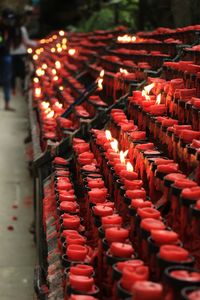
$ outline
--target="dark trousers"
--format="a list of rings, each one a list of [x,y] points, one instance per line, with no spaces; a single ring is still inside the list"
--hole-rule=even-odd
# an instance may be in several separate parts
[[[10,100],[11,82],[12,74],[12,57],[9,55],[5,55],[0,58],[0,81],[3,88],[4,98],[4,100],[7,104]]]
[[[15,89],[16,85],[16,78],[19,77],[21,79],[22,83],[22,89],[24,89],[24,82],[26,74],[26,59],[27,55],[25,54],[21,54],[23,55],[13,55],[12,58],[12,88]]]

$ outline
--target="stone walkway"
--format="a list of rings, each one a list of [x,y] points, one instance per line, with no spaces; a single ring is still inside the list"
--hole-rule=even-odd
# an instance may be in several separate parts
[[[4,105],[1,91],[0,93],[0,300],[28,300],[33,299],[33,273],[35,261],[35,246],[33,241],[33,237],[28,230],[33,217],[32,192],[32,181],[29,174],[25,160],[25,147],[23,141],[27,134],[27,104],[21,94],[12,98],[12,106],[18,110],[15,112],[8,112],[3,110]]]

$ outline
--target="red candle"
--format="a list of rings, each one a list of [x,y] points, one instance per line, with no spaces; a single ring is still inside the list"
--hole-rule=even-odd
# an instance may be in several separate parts
[[[154,233],[154,231],[155,229],[155,232],[161,230],[165,229],[166,227],[164,223],[160,220],[152,218],[145,218],[144,220],[143,218],[140,224],[140,227],[145,230],[148,231],[150,231]]]
[[[131,202],[131,207],[135,208],[136,209],[140,207],[140,208],[147,207],[152,207],[152,202],[148,201],[146,201],[143,199],[132,199]]]
[[[161,284],[148,281],[138,281],[133,285],[132,290],[133,297],[132,300],[162,300],[163,298],[163,288]]]
[[[92,180],[89,180],[88,185],[88,187],[92,189],[93,188],[103,188],[104,186],[104,181],[101,179],[96,179]]]
[[[152,218],[159,219],[161,215],[159,211],[153,208],[149,207],[144,207],[146,208],[138,208],[137,213],[141,218],[141,219],[148,218]]]
[[[95,203],[100,203],[105,201],[106,199],[107,193],[107,189],[105,188],[100,188],[102,189],[97,188],[93,188],[92,190],[88,192],[90,202]]]
[[[122,277],[121,280],[121,284],[123,288],[130,292],[132,291],[133,284],[138,281],[148,280],[149,276],[149,271],[147,266],[142,266],[134,267],[128,266],[123,269]]]
[[[140,190],[142,188],[143,182],[142,180],[134,180],[130,181],[132,180],[126,180],[125,178],[124,183],[124,185],[127,190]]]
[[[113,256],[120,257],[128,258],[132,256],[134,252],[134,250],[132,246],[133,245],[117,242],[113,242],[110,247],[110,252]]]
[[[108,206],[104,205],[96,204],[98,205],[94,206],[94,213],[96,216],[105,217],[103,216],[108,216],[113,214],[113,207]]]
[[[93,267],[88,265],[82,264],[77,264],[77,265],[70,267],[70,273],[74,275],[90,276],[92,275],[94,271]]]
[[[187,270],[173,270],[175,271],[171,271],[170,274],[171,276],[181,280],[186,280],[191,282],[194,281],[200,281],[200,273],[198,272],[190,272]]]
[[[125,267],[129,267],[130,266],[135,268],[139,266],[143,266],[144,264],[145,263],[141,260],[137,259],[131,259],[133,260],[128,260],[123,262],[119,262],[115,264],[116,268],[120,271],[122,272]]]
[[[63,165],[67,165],[68,163],[69,162],[65,159],[61,157],[55,157],[53,161],[54,164]]]
[[[156,244],[160,245],[167,244],[173,244],[177,243],[178,239],[178,235],[177,233],[173,231],[163,230],[154,229],[152,230],[151,231],[151,235],[152,239],[156,242]]]
[[[121,179],[123,180],[127,179],[125,180],[134,180],[138,178],[138,174],[135,172],[133,172],[125,170],[121,170],[121,172],[119,174]]]
[[[135,189],[133,190],[127,190],[126,192],[126,196],[130,198],[131,199],[146,199],[146,191],[143,189]]]
[[[72,234],[68,234],[66,237],[66,241],[67,245],[75,244],[76,245],[85,245],[86,241],[86,239],[82,236],[80,234],[76,234],[70,233]]]
[[[70,213],[70,212],[73,213],[71,212],[76,212],[76,211],[78,207],[77,203],[75,202],[66,201],[62,201],[60,204],[60,210],[62,210],[62,211]]]
[[[77,216],[73,215],[69,215],[63,219],[63,224],[65,228],[72,229],[78,229],[80,225],[80,218]]]
[[[72,288],[78,291],[83,292],[87,292],[91,290],[94,284],[94,279],[91,277],[86,276],[74,275],[70,274],[69,277],[69,282]]]
[[[88,251],[88,250],[85,246],[81,245],[76,245],[72,244],[68,246],[66,250],[66,254],[67,254],[69,260],[74,261],[84,261],[87,255]]]
[[[77,197],[74,195],[69,194],[65,194],[61,192],[60,194],[59,192],[59,199],[61,202],[64,201],[73,202],[77,200]]]
[[[116,242],[123,242],[128,238],[129,232],[128,230],[121,227],[110,227],[112,228],[107,228],[105,231],[105,236],[107,240],[109,243]]]
[[[122,217],[116,214],[112,214],[114,215],[110,215],[108,216],[102,217],[102,224],[104,228],[116,226],[121,226],[122,222]]]
[[[160,251],[159,253],[161,258],[162,258],[169,261],[187,261],[189,258],[189,252],[186,250],[178,246],[172,245],[164,245],[160,247]]]

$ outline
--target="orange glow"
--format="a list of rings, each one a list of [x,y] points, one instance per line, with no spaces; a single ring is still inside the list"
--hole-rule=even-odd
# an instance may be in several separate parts
[[[62,52],[63,48],[62,50],[62,47],[58,47],[57,49],[57,53],[58,51],[59,53]]]
[[[42,64],[42,69],[47,69],[48,65],[47,67],[47,64],[43,63],[45,64]]]
[[[33,60],[38,60],[38,55],[36,54],[33,55]]]
[[[158,94],[156,99],[156,103],[158,106],[161,102],[161,94],[162,93]]]
[[[120,151],[120,160],[122,164],[125,164],[125,160],[124,153],[123,151]]]
[[[52,69],[52,74],[54,75],[58,74],[57,73],[56,69]]]
[[[53,46],[51,49],[52,54],[53,52],[54,54],[56,50]]]
[[[111,141],[112,140],[112,136],[110,131],[108,130],[106,130],[105,133],[107,140]]]
[[[38,87],[36,88],[35,89],[35,95],[38,99],[41,95],[41,89],[42,88]]]
[[[118,142],[115,138],[110,144],[111,144],[111,149],[112,147],[113,151],[118,152],[119,151],[118,146]]]
[[[43,101],[41,104],[44,109],[46,110],[49,106],[50,104],[47,102]]]
[[[134,169],[132,164],[129,162],[127,162],[126,166],[126,170],[130,172],[133,172]]]
[[[62,91],[64,90],[64,87],[63,86],[59,86],[59,90]]]
[[[68,54],[72,56],[76,53],[76,50],[71,48],[71,49],[68,50]]]
[[[54,111],[50,111],[47,115],[47,118],[53,118],[54,116]]]
[[[36,68],[36,75],[39,77],[44,75],[45,73],[45,72],[42,68],[38,68],[37,70]]]
[[[57,107],[62,108],[64,106],[62,104],[57,101],[55,104]]]
[[[126,34],[122,36],[118,36],[117,39],[117,41],[123,43],[128,43],[135,42],[137,40],[136,36],[133,36]]]
[[[64,45],[62,45],[62,49],[65,50],[67,49],[67,47],[64,43]]]
[[[52,41],[52,39],[56,40],[57,39],[57,35],[53,35],[51,39],[50,37],[50,41]]]
[[[100,76],[101,78],[104,77],[105,73],[104,69],[103,68],[100,72]]]
[[[145,91],[148,96],[151,90],[152,90],[155,85],[153,82],[152,84],[150,84],[144,87],[144,91]]]
[[[62,40],[62,44],[66,44],[67,42],[67,38],[63,38]]]
[[[103,78],[99,78],[97,84],[98,82],[98,89],[101,90],[103,89]]]
[[[59,33],[60,36],[64,36],[65,34],[66,33],[62,30],[60,30]]]
[[[129,74],[129,73],[126,69],[120,68],[120,73],[124,74],[125,75]]]
[[[33,52],[32,48],[28,48],[27,50],[28,54],[32,54]]]
[[[57,75],[53,77],[53,80],[56,81],[59,79]]]
[[[34,84],[35,83],[39,83],[39,78],[35,77],[33,79]]]

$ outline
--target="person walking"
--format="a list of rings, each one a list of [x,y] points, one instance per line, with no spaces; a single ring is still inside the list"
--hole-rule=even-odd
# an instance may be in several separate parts
[[[4,98],[5,106],[5,110],[14,111],[16,110],[11,107],[10,108],[11,89],[12,67],[12,57],[10,54],[10,48],[12,37],[11,31],[14,24],[14,18],[15,16],[13,11],[9,9],[4,9],[2,12],[0,20],[0,84],[2,85]]]
[[[12,85],[13,93],[15,93],[16,89],[16,78],[19,77],[21,81],[22,93],[24,92],[25,88],[26,67],[27,65],[27,48],[30,47],[35,47],[37,46],[37,42],[33,40],[30,39],[26,28],[24,24],[25,24],[25,17],[26,16],[18,14],[20,15],[16,15],[15,27],[13,29],[12,39],[10,52],[12,57]]]

